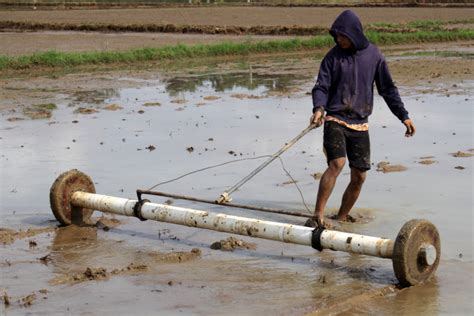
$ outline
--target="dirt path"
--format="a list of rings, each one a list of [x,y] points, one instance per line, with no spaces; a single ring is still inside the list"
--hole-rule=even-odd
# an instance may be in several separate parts
[[[0,11],[0,21],[18,21],[64,23],[104,23],[137,24],[218,25],[233,26],[274,26],[278,25],[319,26],[328,27],[343,9],[339,8],[257,7],[226,7],[210,8],[205,7],[201,8],[169,8],[135,9],[85,10],[22,11]],[[462,20],[471,19],[474,15],[474,9],[468,8],[354,8],[353,10],[359,15],[364,24],[377,22],[396,23],[403,23],[416,20]]]

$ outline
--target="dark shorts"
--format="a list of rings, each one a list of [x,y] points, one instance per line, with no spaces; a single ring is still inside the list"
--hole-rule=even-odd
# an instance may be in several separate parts
[[[338,158],[347,157],[349,161],[349,166],[365,171],[370,170],[370,143],[368,131],[357,131],[350,129],[332,121],[326,121],[324,125],[324,139],[323,143],[328,163],[332,160]]]

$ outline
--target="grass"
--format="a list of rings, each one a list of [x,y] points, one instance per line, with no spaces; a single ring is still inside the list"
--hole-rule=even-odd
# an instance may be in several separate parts
[[[129,64],[146,61],[173,61],[186,59],[225,56],[244,56],[254,54],[283,53],[328,48],[334,45],[334,40],[329,34],[306,39],[275,40],[270,41],[235,43],[204,44],[188,46],[184,45],[169,46],[158,48],[147,48],[116,52],[93,52],[69,53],[53,51],[15,57],[0,56],[0,70],[14,70],[29,69],[37,67],[71,67],[85,65],[99,65],[121,63]],[[407,33],[392,33],[372,31],[365,32],[368,38],[373,44],[393,44],[466,40],[474,40],[474,30],[462,29],[461,30],[439,31],[419,31]]]

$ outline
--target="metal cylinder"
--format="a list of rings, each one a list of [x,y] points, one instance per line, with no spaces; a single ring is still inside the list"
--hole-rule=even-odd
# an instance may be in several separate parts
[[[312,246],[314,229],[307,227],[235,216],[154,203],[146,202],[140,206],[139,214],[140,218],[224,232],[290,243]],[[387,258],[391,258],[394,244],[392,240],[329,230],[324,230],[320,235],[320,243],[322,248]],[[74,206],[127,216],[137,216],[137,200],[133,200],[77,191],[71,196],[71,202]]]

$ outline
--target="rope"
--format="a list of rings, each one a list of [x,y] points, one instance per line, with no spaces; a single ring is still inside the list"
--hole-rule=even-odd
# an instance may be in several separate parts
[[[225,165],[238,162],[249,160],[253,160],[271,157],[271,155],[256,156],[258,157],[237,159],[214,165],[209,166],[192,171],[172,179],[158,183],[146,190],[150,191],[159,186],[176,181],[190,175],[207,170],[219,167]],[[304,196],[296,181],[285,167],[284,163],[281,157],[277,157],[279,160],[282,168],[286,174],[291,180],[297,189],[301,198],[301,200],[306,209],[309,214],[312,214],[311,210],[310,210],[305,201]]]
[[[173,179],[158,183],[146,190],[150,191],[159,186],[176,181],[180,179],[190,175],[196,173],[211,169],[225,165],[237,162],[248,160],[253,160],[271,157],[271,155],[264,155],[255,157],[248,158],[244,158],[232,160],[222,163],[206,167],[189,172]]]

